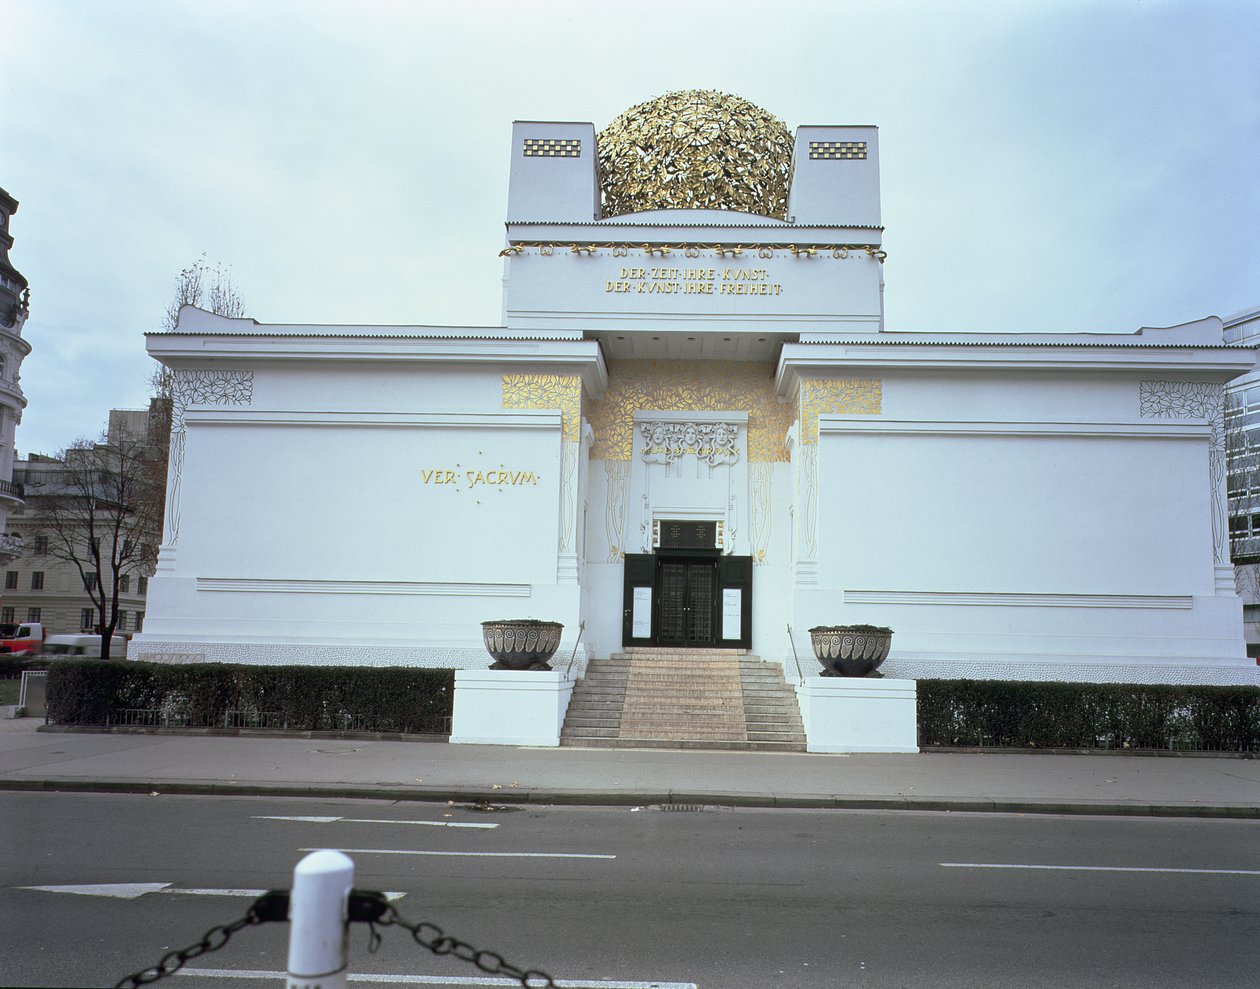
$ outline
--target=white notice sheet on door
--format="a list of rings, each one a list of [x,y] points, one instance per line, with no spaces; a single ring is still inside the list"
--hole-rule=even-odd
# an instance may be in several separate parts
[[[724,588],[723,592],[722,611],[722,640],[737,640],[741,638],[742,598],[742,590],[738,588]]]
[[[632,637],[638,639],[646,639],[651,637],[651,604],[652,588],[645,586],[635,586],[633,590]]]

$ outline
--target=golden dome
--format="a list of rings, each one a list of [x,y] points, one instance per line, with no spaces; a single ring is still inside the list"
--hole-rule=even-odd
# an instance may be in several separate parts
[[[604,216],[611,216],[656,209],[727,209],[785,219],[793,142],[784,122],[742,98],[709,90],[689,90],[670,93],[627,110],[600,132],[597,140]]]

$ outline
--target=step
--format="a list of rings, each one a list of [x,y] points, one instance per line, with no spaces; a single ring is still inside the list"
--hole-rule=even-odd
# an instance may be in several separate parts
[[[598,738],[568,739],[562,736],[560,745],[570,747],[604,748],[667,749],[683,749],[729,751],[788,752],[806,752],[805,742],[776,742],[697,740],[676,740],[664,738]]]
[[[561,735],[561,744],[572,746],[639,748],[692,748],[746,751],[805,751],[805,742],[794,689],[787,684],[782,664],[766,662],[741,650],[712,649],[686,650],[657,647],[634,647],[605,659],[591,660],[574,690]]]

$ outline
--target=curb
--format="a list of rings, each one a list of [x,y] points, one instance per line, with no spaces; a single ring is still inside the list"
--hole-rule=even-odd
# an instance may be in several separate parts
[[[549,788],[487,789],[483,787],[368,787],[331,784],[325,785],[170,782],[157,782],[128,779],[71,780],[65,779],[0,779],[0,791],[50,792],[355,799],[492,804],[611,806],[677,805],[764,808],[1066,815],[1072,816],[1167,817],[1260,820],[1260,805],[1163,804],[1006,800],[983,798],[909,797],[851,797],[829,794],[759,794],[706,791],[646,791],[560,790]]]

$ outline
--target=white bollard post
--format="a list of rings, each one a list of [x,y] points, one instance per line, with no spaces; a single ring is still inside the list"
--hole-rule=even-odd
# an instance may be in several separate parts
[[[345,989],[347,983],[348,913],[348,898],[354,882],[354,863],[348,856],[336,850],[320,850],[307,855],[295,867],[290,900],[290,918],[291,926],[288,961],[287,989]]]

